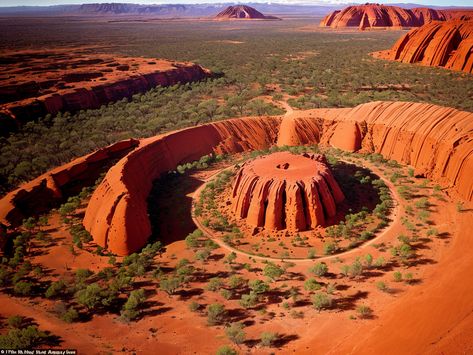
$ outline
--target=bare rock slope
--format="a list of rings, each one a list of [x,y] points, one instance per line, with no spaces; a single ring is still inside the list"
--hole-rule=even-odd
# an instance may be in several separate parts
[[[375,57],[389,60],[393,60],[408,63],[417,63],[428,66],[438,66],[453,70],[462,71],[469,73],[473,73],[473,21],[451,20],[444,22],[432,22],[411,31],[406,34],[396,42],[392,49],[373,53]]]

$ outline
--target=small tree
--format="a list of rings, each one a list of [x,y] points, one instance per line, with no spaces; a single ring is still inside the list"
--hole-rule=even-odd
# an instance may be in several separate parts
[[[139,309],[146,299],[144,289],[137,290],[132,290],[128,298],[121,311],[121,316],[123,320],[129,321],[137,318],[140,313]]]
[[[214,303],[215,304],[210,304],[207,308],[207,320],[209,325],[213,325],[220,324],[223,320],[225,313],[225,309],[223,305],[222,304]]]
[[[239,344],[243,343],[245,339],[245,335],[244,326],[243,324],[238,322],[233,322],[235,323],[231,323],[225,330],[225,333],[229,339],[230,340],[235,344]]]
[[[178,289],[182,286],[182,282],[180,278],[176,277],[167,277],[169,278],[164,278],[160,280],[160,289],[165,292],[169,295],[171,295],[175,294]]]
[[[265,267],[263,271],[264,276],[268,277],[269,278],[274,281],[275,280],[279,279],[284,273],[284,269],[278,266],[273,263],[269,262]]]
[[[258,279],[254,280],[252,280],[249,282],[249,286],[252,291],[257,294],[262,294],[266,292],[270,289],[269,285],[263,281]]]
[[[92,283],[84,289],[78,291],[75,296],[77,303],[78,303],[84,306],[88,309],[94,309],[97,305],[101,303],[102,295],[102,290],[100,286],[96,283]]]

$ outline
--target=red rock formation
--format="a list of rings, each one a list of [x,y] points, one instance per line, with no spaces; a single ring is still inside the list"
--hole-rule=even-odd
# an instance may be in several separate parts
[[[439,66],[455,70],[473,73],[473,21],[452,20],[444,22],[432,22],[411,31],[398,40],[391,50],[372,53],[375,57],[409,63],[417,63],[429,66]]]
[[[138,140],[128,139],[130,140],[121,141],[80,158],[74,160],[69,163],[54,169],[23,185],[19,188],[9,193],[0,200],[0,225],[13,226],[19,225],[23,219],[32,215],[46,211],[57,205],[64,197],[73,195],[78,193],[82,187],[92,185],[106,166],[112,161],[125,155],[138,145]]]
[[[245,118],[224,121],[178,131],[140,141],[139,146],[112,167],[94,193],[86,210],[84,225],[97,243],[120,255],[125,255],[138,250],[145,244],[151,233],[151,227],[148,219],[146,199],[151,189],[153,180],[180,164],[192,161],[212,152],[232,153],[269,147],[275,144],[295,145],[313,143],[345,149],[376,153],[414,167],[417,173],[423,175],[460,196],[464,200],[473,201],[473,180],[470,175],[473,170],[473,114],[435,105],[404,102],[374,102],[351,108],[298,111],[288,117]],[[46,174],[0,200],[0,223],[10,224],[12,220],[21,220],[24,210],[31,211],[39,201],[45,206],[56,199],[62,189],[55,188],[56,180],[66,181],[69,173],[62,175],[57,171],[72,171],[70,166]],[[82,170],[82,176],[87,176],[87,169]]]
[[[365,4],[367,5],[349,6],[340,11],[327,15],[320,24],[321,27],[330,27],[334,28],[349,27],[359,27],[360,29],[376,27],[408,27],[419,26],[418,20],[412,11],[398,7],[375,4]]]
[[[272,117],[229,120],[186,129],[141,141],[140,146],[110,169],[102,183],[93,194],[86,212],[84,220],[84,226],[93,236],[97,243],[120,255],[125,255],[138,250],[144,245],[151,234],[151,227],[147,213],[147,204],[146,199],[152,187],[152,182],[162,174],[173,169],[180,164],[197,160],[202,156],[212,152],[223,153],[232,153],[269,147],[276,141],[277,132],[281,119]]]
[[[334,179],[325,159],[322,155],[316,154],[295,155],[288,152],[278,152],[246,162],[241,168],[237,174],[233,188],[232,199],[232,209],[238,218],[245,219],[248,224],[255,227],[263,227],[268,230],[278,230],[287,229],[293,231],[302,231],[314,228],[319,225],[324,225],[327,218],[335,216],[336,212],[336,204],[344,199],[343,193]]]
[[[234,19],[243,20],[241,19],[250,20],[279,20],[281,19],[273,16],[268,16],[264,15],[260,12],[253,8],[249,6],[243,5],[237,5],[233,6],[229,6],[218,14],[216,15],[215,19],[220,20],[236,20]]]
[[[433,21],[445,21],[452,18],[452,14],[451,16],[448,11],[443,10],[439,10],[428,8],[415,8],[411,10],[417,19],[420,26],[421,25]]]
[[[473,12],[467,10],[463,11],[459,10],[440,10],[428,8],[422,8],[406,9],[398,7],[376,4],[364,4],[366,5],[349,6],[341,10],[335,11],[329,14],[321,21],[320,26],[325,27],[339,28],[348,27],[359,27],[360,29],[381,27],[386,28],[419,27],[426,23],[433,21],[444,21],[457,18],[464,20],[472,17]]]
[[[128,58],[94,53],[88,48],[69,48],[67,51],[63,49],[44,51],[13,52],[1,57],[1,61],[7,63],[0,71],[3,77],[0,81],[0,112],[5,117],[11,117],[21,123],[50,114],[55,115],[61,111],[73,112],[78,110],[98,108],[102,105],[130,97],[135,94],[145,92],[158,85],[167,86],[200,80],[211,75],[210,71],[192,63],[182,63],[146,58]],[[2,124],[0,134],[4,135],[12,128]],[[23,67],[26,61],[28,70]]]

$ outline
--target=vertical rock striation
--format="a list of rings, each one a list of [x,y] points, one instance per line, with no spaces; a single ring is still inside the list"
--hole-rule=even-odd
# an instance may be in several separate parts
[[[246,219],[247,224],[254,227],[263,227],[269,230],[281,230],[302,231],[314,228],[319,225],[324,225],[328,218],[335,216],[336,212],[336,204],[344,200],[344,196],[333,176],[324,157],[318,154],[295,155],[288,152],[278,152],[246,162],[241,168],[236,177],[232,194],[232,208],[237,218]]]

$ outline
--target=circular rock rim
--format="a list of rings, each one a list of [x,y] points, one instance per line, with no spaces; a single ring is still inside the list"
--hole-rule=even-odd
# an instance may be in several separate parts
[[[200,218],[196,216],[194,212],[196,207],[195,201],[198,201],[202,192],[208,184],[212,183],[219,174],[227,170],[233,169],[240,164],[233,164],[217,171],[204,182],[192,195],[191,217],[197,229],[199,229],[210,239],[227,251],[235,253],[240,256],[251,258],[255,260],[280,262],[288,260],[298,263],[311,263],[316,260],[320,262],[332,260],[349,255],[359,253],[364,249],[376,243],[392,230],[396,224],[401,224],[400,219],[402,212],[400,201],[401,199],[393,183],[385,177],[382,170],[368,163],[371,166],[362,165],[378,175],[380,179],[384,181],[392,196],[393,205],[390,211],[389,216],[391,220],[388,225],[373,238],[361,244],[355,248],[328,255],[316,255],[312,258],[284,257],[279,257],[263,256],[255,254],[233,247],[225,242],[221,237],[216,235],[217,232],[203,224]],[[338,160],[349,164],[355,164],[354,162],[341,159]],[[359,162],[357,165],[360,166]]]

